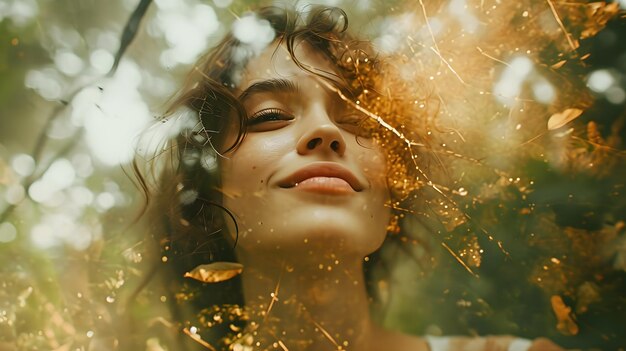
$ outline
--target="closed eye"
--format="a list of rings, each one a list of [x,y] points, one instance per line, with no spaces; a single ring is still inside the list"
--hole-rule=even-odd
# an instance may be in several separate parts
[[[253,132],[259,132],[272,130],[280,128],[295,118],[293,115],[281,109],[275,108],[267,108],[257,112],[248,118],[246,123],[248,131]]]
[[[365,124],[367,122],[367,118],[363,114],[357,113],[350,113],[341,116],[336,119],[336,123],[343,129],[349,132],[358,136],[370,138],[371,136],[368,129]]]
[[[354,113],[350,113],[342,116],[336,119],[336,122],[343,125],[359,125],[365,121],[366,117],[361,114]]]

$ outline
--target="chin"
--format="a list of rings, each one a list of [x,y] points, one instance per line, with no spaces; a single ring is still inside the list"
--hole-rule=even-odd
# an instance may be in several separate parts
[[[251,226],[243,224],[242,231],[247,233],[240,243],[242,249],[249,252],[263,252],[267,254],[277,254],[281,257],[293,256],[300,260],[310,257],[318,263],[321,256],[331,255],[337,258],[356,258],[360,259],[378,249],[385,239],[388,216],[378,218],[368,215],[365,219],[362,212],[355,213],[345,208],[322,206],[310,206],[294,209],[280,216],[272,216],[271,220],[257,221]]]

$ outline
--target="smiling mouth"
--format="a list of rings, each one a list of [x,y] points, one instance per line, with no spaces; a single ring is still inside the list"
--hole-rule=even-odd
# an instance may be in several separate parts
[[[308,178],[298,183],[294,184],[293,188],[304,191],[317,192],[331,194],[340,194],[351,193],[356,192],[347,181],[341,178],[331,177],[326,177],[318,176],[316,177]]]
[[[300,169],[278,184],[282,188],[329,194],[346,194],[363,191],[363,187],[355,175],[347,169],[337,163],[331,162],[321,162],[311,164]]]

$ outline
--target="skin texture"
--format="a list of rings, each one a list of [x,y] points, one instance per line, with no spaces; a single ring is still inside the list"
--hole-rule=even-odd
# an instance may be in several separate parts
[[[267,121],[251,124],[247,135],[239,148],[220,161],[225,206],[233,212],[241,229],[236,254],[245,267],[242,275],[246,304],[261,309],[269,305],[268,314],[282,333],[281,340],[291,350],[337,350],[336,344],[348,345],[355,350],[378,350],[396,344],[419,350],[425,346],[421,340],[383,331],[371,322],[362,266],[363,258],[380,247],[386,235],[386,228],[390,219],[389,200],[384,157],[373,141],[355,135],[355,114],[319,81],[319,77],[303,70],[294,63],[283,46],[272,45],[247,65],[240,84],[241,98],[248,115],[254,118],[268,111],[280,110]],[[295,52],[302,63],[314,71],[333,72],[332,65],[303,44]],[[276,337],[265,317],[258,320],[258,340],[275,341]],[[248,89],[273,79],[284,79],[291,83],[288,89]]]
[[[317,266],[320,252],[359,259],[379,248],[385,237],[390,211],[387,206],[389,195],[385,179],[385,158],[371,140],[356,137],[352,132],[356,126],[346,120],[355,119],[354,113],[334,94],[322,86],[316,77],[296,66],[282,46],[277,49],[273,46],[251,61],[244,72],[240,87],[242,92],[253,84],[273,79],[286,79],[295,86],[296,91],[260,91],[248,94],[243,103],[249,117],[261,111],[277,109],[291,120],[267,121],[253,124],[240,147],[221,162],[225,206],[233,211],[240,226],[239,250],[247,252],[276,254],[283,259],[301,261],[305,255]],[[344,191],[338,179],[313,179],[294,187],[284,188],[284,180],[305,167],[341,167],[355,177],[359,191]],[[296,52],[303,64],[332,73],[331,65],[304,45]],[[312,249],[316,255],[308,255]]]
[[[358,131],[353,122],[358,116],[320,82],[320,78],[296,66],[283,46],[274,44],[250,61],[242,73],[239,88],[241,100],[250,119],[248,133],[240,146],[220,161],[225,208],[233,212],[240,229],[236,255],[245,268],[242,277],[246,305],[263,312],[252,317],[251,325],[255,328],[255,341],[261,342],[261,349],[279,341],[290,350],[337,350],[340,344],[346,349],[359,351],[402,350],[420,351],[429,349],[424,339],[384,330],[371,321],[362,264],[364,257],[379,248],[384,240],[390,217],[385,158],[373,140],[355,136]],[[507,336],[481,338],[451,337],[450,342],[454,350],[506,350],[514,338]],[[296,49],[296,55],[307,68],[315,72],[334,73],[333,66],[303,43]],[[550,343],[539,339],[530,350],[560,350]]]

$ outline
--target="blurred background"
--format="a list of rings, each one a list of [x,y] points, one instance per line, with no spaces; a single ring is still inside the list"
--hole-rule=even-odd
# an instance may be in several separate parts
[[[103,350],[119,347],[126,329],[116,316],[128,313],[141,322],[134,337],[142,340],[146,350],[168,349],[155,324],[172,328],[168,297],[155,288],[141,289],[145,272],[162,258],[150,256],[145,238],[150,235],[135,223],[145,200],[132,179],[131,159],[151,157],[159,146],[140,142],[138,134],[154,122],[201,54],[217,42],[246,11],[262,1],[220,0],[80,0],[0,0],[0,350]],[[499,183],[498,196],[477,195],[467,211],[493,234],[515,259],[508,259],[492,242],[481,239],[459,240],[466,228],[452,228],[443,238],[457,255],[453,255],[436,243],[428,252],[427,264],[407,259],[395,267],[386,297],[386,309],[379,317],[392,328],[411,333],[439,335],[511,334],[531,338],[546,336],[568,348],[626,350],[626,269],[624,127],[626,120],[626,21],[623,14],[614,14],[603,30],[580,41],[580,56],[590,55],[575,73],[594,100],[573,131],[558,129],[554,133],[583,137],[589,142],[572,150],[603,166],[592,172],[526,158],[515,163],[516,174],[533,181],[530,195]],[[329,0],[314,2],[345,7],[355,31],[371,39],[384,53],[396,50],[394,39],[411,13],[421,13],[414,1]],[[472,255],[472,246],[482,259],[471,264],[474,275],[457,262],[459,256]],[[559,63],[558,49],[548,61]],[[450,4],[467,6],[464,0],[454,0]],[[381,292],[390,283],[381,280]],[[542,90],[547,95],[559,86]],[[494,93],[503,89],[493,82]],[[626,9],[624,0],[614,5]],[[137,298],[137,304],[121,303]]]

